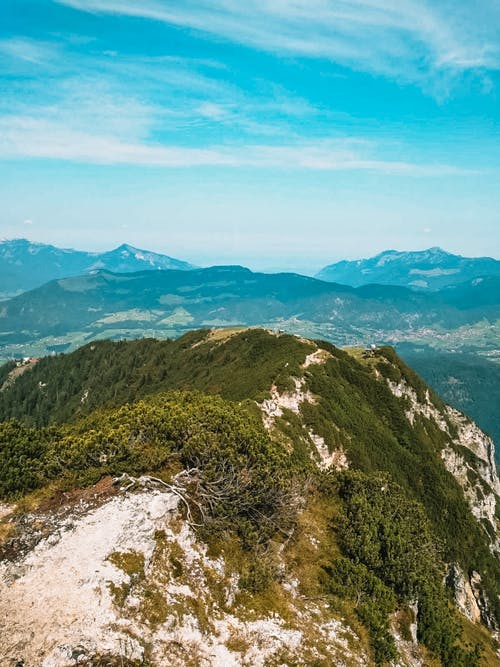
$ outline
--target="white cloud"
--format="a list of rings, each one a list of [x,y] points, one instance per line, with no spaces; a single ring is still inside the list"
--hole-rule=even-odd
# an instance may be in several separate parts
[[[118,54],[111,57],[102,52],[88,51],[83,57],[79,51],[73,51],[70,44],[58,47],[63,55],[46,62],[41,76],[39,66],[31,63],[30,76],[3,80],[3,93],[0,97],[0,114],[23,117],[28,116],[66,127],[68,131],[96,133],[96,127],[103,136],[125,138],[127,142],[151,140],[162,141],[194,129],[203,142],[203,130],[217,124],[233,134],[252,136],[281,136],[293,134],[297,117],[315,115],[317,121],[327,122],[332,113],[317,110],[306,101],[273,84],[261,80],[258,95],[246,91],[220,77],[222,65],[212,60],[166,56],[149,57]],[[4,53],[9,67],[16,67],[17,57],[8,48]],[[38,43],[33,41],[29,44],[36,52]],[[45,43],[40,43],[39,50],[44,51]],[[10,41],[22,42],[21,38]]]
[[[208,118],[212,120],[220,121],[227,117],[228,113],[227,109],[226,109],[219,104],[217,104],[210,102],[203,102],[198,108],[197,110],[201,116]]]
[[[91,50],[83,55],[68,43],[52,44],[19,38],[0,40],[0,57],[32,66],[35,76],[13,81],[6,80],[0,102],[0,158],[46,158],[102,164],[129,164],[168,167],[213,166],[336,171],[360,170],[384,173],[435,176],[465,172],[444,164],[417,164],[408,159],[389,158],[387,139],[378,144],[353,137],[331,139],[332,130],[342,126],[335,111],[320,109],[269,81],[254,81],[252,90],[245,91],[220,74],[224,65],[210,60],[172,56],[135,56]],[[244,4],[233,0],[196,0],[174,3],[152,0],[137,2],[125,0],[55,0],[82,9],[139,15],[184,25],[280,52],[316,55],[371,68],[397,72],[411,61],[420,59],[433,68],[473,66],[493,53],[486,41],[478,52],[473,43],[463,46],[456,44],[456,33],[437,20],[436,14],[410,0],[356,0],[334,3],[327,0],[250,0]],[[193,145],[182,145],[188,135]],[[345,134],[356,134],[357,130],[346,129]],[[42,62],[44,77],[38,74]]]
[[[127,141],[114,136],[72,130],[56,122],[27,116],[2,116],[0,120],[0,158],[31,158],[67,160],[86,163],[111,165],[122,164],[162,167],[189,167],[214,166],[235,168],[244,167],[279,169],[299,169],[325,171],[370,171],[418,176],[440,176],[464,173],[461,169],[446,165],[423,165],[407,162],[378,159],[370,155],[374,147],[362,140],[352,139],[328,140],[281,145],[249,144],[228,146],[220,145],[199,148],[171,145],[159,145],[136,141]]]
[[[8,58],[12,61],[17,61],[23,63],[37,66],[44,65],[57,58],[60,54],[60,50],[58,45],[52,42],[46,42],[17,36],[4,39],[0,39],[0,57]]]
[[[174,3],[160,0],[54,0],[84,11],[113,13],[156,20],[209,33],[228,40],[279,54],[326,58],[356,69],[384,74],[406,80],[424,81],[434,76],[478,69],[500,67],[500,7],[495,0],[482,0],[472,3],[449,0],[264,0],[189,0]]]
[[[128,164],[162,166],[191,166],[223,164],[227,163],[228,159],[212,150],[169,147],[150,145],[137,142],[126,142],[115,136],[96,134],[71,129],[65,126],[49,120],[42,120],[28,116],[2,116],[0,120],[0,157],[7,158],[25,157],[59,159],[100,164]]]

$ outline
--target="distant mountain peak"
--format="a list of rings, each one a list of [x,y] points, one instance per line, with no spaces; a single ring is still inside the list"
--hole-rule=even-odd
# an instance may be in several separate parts
[[[97,269],[126,273],[148,270],[168,269],[187,270],[196,268],[187,262],[162,254],[138,249],[126,242],[112,250],[105,252],[89,252],[70,249],[62,249],[52,245],[34,242],[22,238],[9,240],[5,239],[0,242],[0,283],[2,290],[0,297],[12,296],[26,290],[39,286],[48,281],[85,274]]]
[[[436,290],[468,281],[480,277],[491,275],[500,275],[500,261],[489,257],[468,258],[450,253],[438,246],[434,246],[427,249],[412,251],[399,251],[392,249],[384,251],[371,258],[338,262],[324,267],[315,277],[330,282],[341,283],[357,287],[372,283],[409,287],[415,289]]]
[[[0,246],[5,246],[25,248],[31,247],[44,248],[55,249],[61,251],[73,250],[74,249],[59,248],[51,244],[34,241],[28,239],[23,237],[10,239],[4,238],[0,239]],[[74,252],[79,252],[75,250]]]
[[[374,258],[366,258],[356,261],[367,261],[371,259],[388,256],[403,257],[421,257],[439,255],[449,257],[460,257],[460,255],[455,255],[445,250],[438,246],[433,246],[422,250],[410,250],[410,251],[391,249],[385,250],[379,253]]]
[[[131,245],[126,243],[122,243],[122,244],[118,246],[114,249],[108,252],[113,253],[120,252],[124,251],[133,252],[141,251],[138,249]],[[142,251],[145,252],[147,251]]]

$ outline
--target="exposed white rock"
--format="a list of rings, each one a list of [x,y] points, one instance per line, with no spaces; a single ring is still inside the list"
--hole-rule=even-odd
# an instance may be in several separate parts
[[[420,402],[414,389],[403,379],[396,383],[388,379],[387,382],[389,387],[394,395],[399,398],[407,398],[410,403],[410,407],[405,412],[407,418],[413,426],[416,415],[421,415],[428,419],[432,419],[442,431],[449,435],[449,429],[446,420],[440,411],[435,407],[430,398],[429,392],[427,389],[424,403]]]
[[[407,398],[411,406],[406,411],[406,416],[413,426],[417,414],[433,421],[449,437],[449,445],[442,450],[441,454],[445,467],[455,478],[462,488],[473,514],[478,521],[485,520],[491,524],[493,535],[497,533],[496,507],[500,493],[500,482],[497,474],[494,456],[494,445],[491,439],[474,423],[457,410],[447,406],[444,413],[440,412],[432,402],[428,390],[423,402],[419,401],[415,390],[402,380],[398,383],[386,380],[394,396]],[[474,464],[469,463],[456,447],[468,448],[476,457]],[[500,553],[500,540],[497,538],[491,542],[491,549]],[[453,424],[457,432],[456,436],[452,435],[449,423]]]
[[[306,380],[303,378],[292,377],[295,387],[295,391],[280,393],[274,384],[271,389],[271,398],[264,400],[260,406],[263,412],[263,417],[266,428],[271,428],[274,418],[282,416],[284,408],[290,410],[296,414],[300,414],[300,405],[305,402],[315,403],[316,399],[310,391],[305,388]],[[318,348],[308,355],[302,365],[302,369],[306,369],[312,365],[324,364],[326,360],[332,356],[329,352],[320,348]],[[303,339],[307,343],[311,342]]]
[[[318,435],[311,431],[307,432],[311,440],[314,444],[320,457],[319,468],[326,470],[332,468],[339,470],[347,469],[349,466],[348,460],[345,451],[341,448],[337,449],[330,453],[328,446],[327,446],[323,437]]]
[[[160,522],[151,516],[149,509],[154,502],[156,517],[159,513],[158,504],[162,503],[162,517],[177,508],[178,498],[172,494],[141,493],[136,495],[115,498],[77,521],[72,529],[54,535],[38,544],[35,549],[18,563],[0,563],[0,653],[6,661],[23,659],[28,667],[58,667],[66,650],[65,646],[82,646],[88,651],[107,651],[119,653],[127,636],[111,628],[118,620],[112,601],[108,584],[122,585],[127,576],[106,559],[112,552],[134,550],[143,553],[146,561],[150,558],[155,546],[153,535]],[[132,657],[142,658],[142,648],[139,642],[131,640],[127,649]]]
[[[260,405],[265,427],[268,429],[272,428],[275,419],[281,417],[285,409],[289,410],[296,414],[300,414],[300,407],[304,402],[315,403],[317,398],[305,387],[306,379],[292,378],[295,386],[295,391],[280,394],[275,384],[271,389],[271,398],[263,401]],[[348,468],[348,461],[345,451],[341,448],[330,453],[323,437],[309,430],[308,435],[316,448],[320,459],[318,464],[320,468],[327,469],[334,467],[339,470]],[[319,349],[307,356],[302,367],[306,368],[314,364],[324,363],[327,358],[331,356],[327,351]]]
[[[453,444],[465,447],[474,453],[481,462],[474,469],[498,496],[500,493],[500,482],[497,474],[494,453],[494,445],[492,440],[473,422],[464,415],[450,406],[446,406],[446,416],[441,413],[432,403],[427,389],[424,403],[420,402],[414,389],[403,380],[398,383],[387,380],[389,387],[395,396],[408,398],[412,407],[405,414],[412,425],[417,414],[433,420],[441,430],[452,438],[446,417],[453,423],[459,433],[453,440]]]
[[[492,439],[483,432],[475,423],[453,408],[448,406],[447,411],[451,420],[458,430],[458,437],[453,441],[457,445],[465,447],[471,451],[480,459],[481,463],[475,467],[476,471],[498,496],[500,493],[500,482],[496,469],[494,445]]]
[[[477,520],[487,520],[491,525],[494,531],[496,531],[496,508],[497,498],[488,485],[478,481],[474,483],[469,480],[468,472],[471,472],[477,476],[478,472],[478,468],[470,465],[464,458],[464,457],[451,447],[447,447],[440,452],[446,468],[455,478],[462,488],[465,496],[468,502],[472,513]],[[496,550],[500,551],[500,545],[497,541],[493,546]]]
[[[319,348],[317,350],[307,356],[301,368],[307,368],[312,365],[317,365],[325,363],[327,359],[333,356],[326,350]]]
[[[306,379],[293,377],[295,391],[280,393],[274,384],[271,389],[271,398],[264,400],[260,406],[265,427],[271,430],[275,419],[281,417],[285,408],[299,415],[301,406],[304,402],[315,403],[317,398],[305,387]],[[349,467],[346,451],[341,447],[330,453],[323,437],[309,430],[308,435],[315,447],[319,456],[318,466],[325,470],[333,467],[340,471]],[[306,369],[313,365],[319,365],[324,363],[333,356],[326,350],[318,348],[307,356],[301,367]]]
[[[417,633],[418,602],[414,602],[408,606],[413,616],[413,622],[411,622],[409,627],[411,639],[403,638],[396,622],[397,614],[394,614],[391,618],[390,629],[395,641],[399,657],[393,667],[424,667],[425,663],[418,644]]]
[[[11,505],[0,502],[0,519],[4,518],[10,514],[14,511],[15,507],[14,505]]]
[[[418,602],[415,601],[409,604],[409,608],[413,615],[413,621],[410,625],[410,632],[413,644],[417,646],[418,640],[418,625],[417,621],[418,615]]]
[[[451,570],[450,575],[452,585],[454,593],[455,603],[459,611],[468,619],[474,623],[480,623],[481,619],[481,611],[474,593],[469,579],[464,573],[458,565],[454,565]]]
[[[112,497],[101,505],[64,518],[52,534],[15,562],[1,562],[0,571],[0,666],[11,667],[22,659],[26,667],[69,667],[85,656],[108,654],[139,660],[145,657],[156,667],[171,667],[195,664],[210,667],[261,667],[276,659],[300,661],[306,655],[329,660],[336,665],[367,665],[368,661],[362,650],[351,651],[350,646],[359,642],[356,635],[324,605],[303,599],[298,593],[296,581],[289,577],[283,590],[290,600],[290,612],[286,620],[276,613],[261,617],[246,613],[240,618],[235,603],[238,590],[238,575],[228,570],[223,558],[209,558],[205,547],[177,511],[178,497],[167,491],[149,490]],[[140,567],[136,573],[118,567],[117,555],[135,554]],[[218,589],[223,596],[213,595]]]
[[[271,386],[271,399],[265,399],[260,406],[263,413],[263,418],[266,428],[271,428],[274,422],[274,419],[282,416],[285,409],[289,410],[296,414],[300,414],[300,407],[303,402],[315,403],[316,399],[310,391],[305,388],[305,379],[292,378],[295,386],[295,390],[280,394],[276,386]]]

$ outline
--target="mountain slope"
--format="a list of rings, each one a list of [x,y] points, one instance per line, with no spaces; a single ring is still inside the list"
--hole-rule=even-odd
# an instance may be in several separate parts
[[[61,249],[51,245],[30,242],[25,239],[0,241],[0,280],[1,288],[0,297],[5,297],[34,288],[53,279],[83,274],[98,269],[105,269],[113,271],[130,272],[148,269],[174,269],[187,270],[194,267],[187,263],[164,255],[138,249],[126,244],[122,245],[111,251],[103,253],[94,253],[68,249]]]
[[[373,283],[402,286],[424,290],[437,290],[481,277],[491,275],[500,276],[500,261],[489,257],[468,258],[448,253],[441,249],[435,247],[424,251],[402,252],[391,250],[385,251],[372,258],[353,261],[345,260],[325,267],[315,276],[322,280],[350,285],[355,287]]]
[[[500,443],[500,415],[497,407],[500,403],[500,371],[498,363],[480,355],[466,352],[458,353],[450,351],[432,349],[430,346],[406,343],[401,343],[396,346],[399,355],[424,378],[427,383],[449,404],[454,406],[471,417],[487,432],[491,435],[495,443]]]
[[[18,421],[0,422],[0,494],[4,501],[20,500],[19,508],[0,529],[5,536],[0,565],[0,647],[5,655],[34,667],[39,657],[69,665],[75,649],[88,664],[136,664],[143,659],[158,667],[186,664],[186,649],[198,665],[384,664],[390,660],[409,667],[423,661],[455,667],[496,664],[492,646],[479,621],[493,628],[498,624],[497,592],[500,573],[495,535],[498,480],[491,462],[492,444],[472,423],[444,405],[390,349],[343,352],[326,343],[254,330],[192,332],[177,341],[95,342],[72,354],[40,361],[3,391],[16,396]],[[461,621],[449,610],[442,578],[447,570],[450,593],[464,616]],[[39,430],[28,426],[34,421],[53,424]],[[462,645],[456,642],[459,625],[464,629]],[[483,659],[474,644],[480,636]],[[55,562],[60,572],[57,586],[54,580]]]

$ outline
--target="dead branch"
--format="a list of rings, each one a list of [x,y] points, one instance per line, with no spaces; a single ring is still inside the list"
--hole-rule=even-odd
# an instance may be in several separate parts
[[[196,523],[193,518],[190,505],[190,501],[196,505],[202,517],[205,522],[205,515],[202,507],[195,501],[186,497],[184,488],[172,485],[165,482],[159,478],[148,476],[142,476],[136,478],[124,472],[121,476],[113,479],[113,484],[120,485],[120,491],[124,493],[136,487],[145,488],[151,488],[155,486],[163,486],[180,499],[186,508],[188,522],[191,527],[201,527],[203,524]],[[127,482],[127,486],[121,486],[122,482]]]

